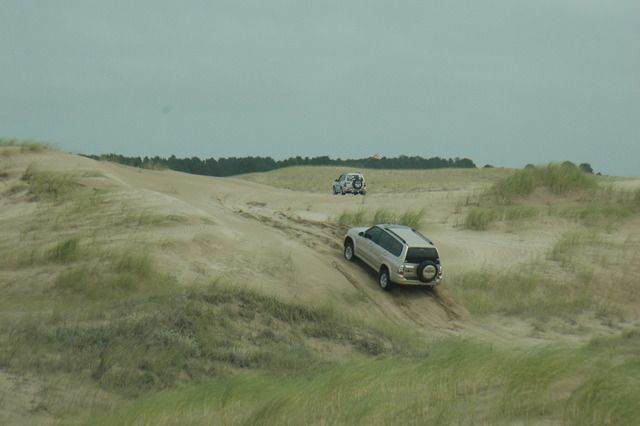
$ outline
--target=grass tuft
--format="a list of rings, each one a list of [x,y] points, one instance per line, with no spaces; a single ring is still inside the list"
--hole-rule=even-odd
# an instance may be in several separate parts
[[[81,187],[81,184],[77,181],[76,177],[70,174],[63,174],[51,172],[41,172],[35,171],[33,167],[29,166],[24,173],[21,179],[28,183],[29,189],[28,191],[33,200],[40,200],[57,202],[66,199]]]
[[[66,263],[74,260],[78,258],[78,254],[79,238],[71,238],[61,242],[57,244],[48,252],[47,256],[48,260],[59,263]]]
[[[499,216],[496,208],[485,208],[477,207],[471,209],[467,214],[464,221],[464,227],[468,229],[480,231],[488,229],[491,223],[498,219]]]

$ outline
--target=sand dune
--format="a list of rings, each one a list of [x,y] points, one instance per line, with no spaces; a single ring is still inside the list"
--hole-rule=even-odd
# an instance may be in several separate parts
[[[162,261],[166,269],[179,277],[181,282],[209,282],[219,276],[229,276],[240,285],[252,286],[283,297],[317,304],[330,303],[347,306],[354,315],[383,317],[395,322],[409,324],[430,333],[445,332],[463,332],[469,319],[464,308],[454,301],[447,289],[447,281],[459,272],[486,266],[505,267],[525,259],[543,255],[555,237],[555,230],[537,231],[524,234],[486,233],[458,230],[447,218],[456,199],[449,198],[446,193],[432,192],[421,194],[421,205],[427,212],[427,223],[423,229],[440,247],[447,277],[442,287],[434,292],[421,289],[399,289],[390,295],[377,288],[375,275],[361,264],[350,264],[341,258],[343,231],[328,219],[341,210],[363,206],[361,197],[346,197],[282,189],[234,178],[203,177],[167,170],[143,170],[53,151],[41,153],[5,156],[4,167],[12,178],[19,176],[29,167],[41,170],[75,173],[91,172],[97,177],[85,178],[84,184],[110,188],[124,198],[135,201],[136,206],[159,214],[189,217],[198,220],[158,229],[133,230],[136,239],[145,241]],[[381,206],[416,207],[415,198],[402,193],[376,194],[373,187],[364,207],[371,209]],[[13,217],[24,217],[26,203],[10,203],[4,200],[0,225],[5,230],[13,227]],[[287,274],[268,274],[263,271],[285,269]],[[355,305],[351,301],[359,298],[363,301]]]

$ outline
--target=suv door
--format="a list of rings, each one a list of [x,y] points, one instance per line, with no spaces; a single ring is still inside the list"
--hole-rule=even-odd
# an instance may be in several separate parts
[[[381,228],[375,226],[365,231],[363,235],[360,239],[357,249],[357,255],[362,258],[365,262],[369,263],[372,267],[376,267],[374,259],[375,253],[377,249],[377,241],[379,237],[383,232]]]

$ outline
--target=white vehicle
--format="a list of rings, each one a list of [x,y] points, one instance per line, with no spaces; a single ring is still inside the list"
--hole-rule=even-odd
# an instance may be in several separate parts
[[[394,224],[382,224],[369,227],[357,227],[351,228],[347,231],[344,242],[344,256],[346,260],[353,261],[356,257],[360,259],[378,273],[380,287],[386,291],[390,290],[394,284],[420,286],[436,286],[441,282],[443,274],[439,253],[433,242],[416,230],[407,226]]]
[[[339,178],[334,181],[332,189],[334,195],[339,193],[343,195],[347,193],[351,193],[355,195],[359,194],[366,195],[366,182],[363,175],[360,173],[353,172],[349,173],[342,174]]]

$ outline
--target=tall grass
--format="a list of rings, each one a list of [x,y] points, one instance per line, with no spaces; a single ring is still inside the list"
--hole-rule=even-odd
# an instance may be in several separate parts
[[[103,424],[204,424],[215,422],[223,424],[509,424],[564,423],[586,425],[614,424],[633,425],[640,414],[640,406],[634,403],[640,395],[640,370],[632,354],[615,359],[608,357],[609,350],[604,348],[544,348],[529,351],[499,348],[491,345],[450,337],[432,341],[425,357],[415,358],[371,360],[344,363],[322,368],[311,368],[305,375],[293,376],[284,374],[250,373],[219,381],[209,381],[195,386],[160,393],[141,400],[111,417],[90,420]],[[626,351],[637,346],[637,338],[616,337],[608,341],[613,350]]]
[[[414,210],[411,209],[400,212],[393,211],[386,209],[377,209],[372,212],[363,208],[361,208],[355,211],[345,210],[337,218],[337,223],[342,226],[362,226],[386,223],[395,223],[417,228],[422,227],[426,213],[426,209]]]
[[[537,188],[545,188],[554,194],[560,195],[572,192],[594,190],[597,186],[597,182],[593,176],[585,173],[572,163],[566,162],[561,164],[551,163],[544,166],[539,166],[527,168],[518,171],[514,174],[499,181],[493,185],[489,192],[499,204],[510,204],[516,199],[525,197],[529,195]]]

